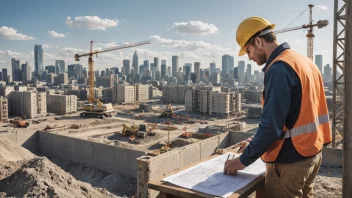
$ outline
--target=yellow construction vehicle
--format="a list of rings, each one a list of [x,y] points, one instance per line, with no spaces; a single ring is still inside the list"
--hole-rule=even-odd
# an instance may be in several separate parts
[[[160,116],[161,117],[172,117],[173,115],[173,110],[171,104],[167,104],[166,109],[163,111],[162,112]]]
[[[123,124],[122,135],[127,136],[133,136],[131,135],[136,136],[137,134],[139,129],[138,126],[137,126],[134,124],[130,127],[125,124]]]
[[[76,61],[79,61],[81,57],[84,57],[88,56],[88,65],[89,69],[88,74],[89,89],[88,96],[88,104],[84,104],[84,111],[86,111],[80,114],[81,117],[99,117],[97,118],[111,117],[111,113],[113,110],[112,104],[111,103],[105,104],[101,103],[98,99],[95,98],[94,87],[95,87],[94,82],[94,66],[93,55],[97,55],[99,53],[107,52],[122,49],[134,47],[143,45],[148,44],[151,42],[147,41],[137,43],[127,44],[109,48],[106,49],[93,51],[93,45],[94,41],[90,41],[90,51],[87,53],[79,54],[75,54],[74,58],[75,58]]]

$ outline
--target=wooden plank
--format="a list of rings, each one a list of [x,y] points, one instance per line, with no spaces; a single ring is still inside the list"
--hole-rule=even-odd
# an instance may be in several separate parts
[[[167,182],[157,181],[152,181],[148,183],[148,188],[169,194],[170,194],[181,197],[188,198],[210,198],[215,196],[213,195],[212,195],[192,190],[177,186]],[[260,176],[254,180],[250,183],[241,189],[233,193],[229,198],[237,198],[246,197],[253,193],[257,188],[263,184],[265,180],[264,176]]]
[[[154,182],[149,182],[148,184],[148,188],[162,192],[167,194],[171,194],[177,196],[185,198],[211,198],[215,196],[207,194],[201,192],[195,191],[177,186],[172,184],[167,183],[160,181],[156,181]]]

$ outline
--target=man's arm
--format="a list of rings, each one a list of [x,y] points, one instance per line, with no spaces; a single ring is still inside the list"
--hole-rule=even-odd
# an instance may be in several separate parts
[[[291,98],[293,90],[294,84],[294,77],[289,71],[289,66],[281,62],[273,64],[266,73],[265,82],[265,102],[262,114],[260,118],[260,122],[259,127],[251,142],[249,144],[244,150],[242,155],[240,156],[240,160],[243,165],[248,166],[259,158],[273,143],[279,139],[282,133],[285,123],[286,118],[290,108],[291,102]]]

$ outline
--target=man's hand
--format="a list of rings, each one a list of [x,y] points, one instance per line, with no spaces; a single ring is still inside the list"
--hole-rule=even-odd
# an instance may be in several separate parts
[[[249,138],[236,144],[231,148],[234,149],[239,147],[240,149],[236,152],[238,153],[242,153],[252,139],[252,137]]]
[[[241,162],[239,158],[234,158],[236,159],[227,160],[225,163],[224,170],[224,174],[228,174],[232,175],[236,174],[238,170],[243,170],[245,167]]]

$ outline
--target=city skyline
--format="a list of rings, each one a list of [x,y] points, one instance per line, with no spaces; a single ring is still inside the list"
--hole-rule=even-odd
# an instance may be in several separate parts
[[[145,58],[145,54],[150,62],[156,57],[167,60],[167,66],[172,66],[172,56],[179,56],[178,68],[187,63],[200,62],[203,69],[208,68],[213,59],[219,69],[221,67],[222,55],[227,54],[234,57],[235,66],[238,61],[243,60],[252,65],[252,71],[261,69],[254,63],[249,61],[247,56],[237,57],[238,46],[235,39],[235,31],[240,21],[247,17],[255,15],[263,16],[273,23],[277,24],[277,30],[287,27],[301,12],[307,8],[307,4],[312,3],[316,5],[313,10],[313,20],[326,19],[333,22],[333,2],[328,0],[320,1],[300,1],[294,2],[295,6],[289,0],[278,3],[268,3],[259,9],[250,4],[259,4],[259,1],[244,2],[240,5],[244,8],[252,8],[245,11],[233,12],[238,6],[230,1],[224,1],[220,4],[213,5],[208,1],[201,4],[197,1],[178,4],[170,3],[166,4],[161,1],[154,1],[155,5],[143,2],[122,4],[110,1],[100,4],[94,3],[82,5],[75,2],[68,7],[67,4],[51,3],[39,0],[36,8],[27,1],[6,2],[0,9],[0,18],[7,19],[0,23],[0,67],[11,69],[11,58],[20,59],[21,63],[28,61],[33,71],[35,67],[33,49],[35,45],[42,45],[44,53],[44,67],[48,65],[55,65],[55,60],[65,60],[66,64],[81,64],[86,68],[88,59],[83,59],[79,62],[74,61],[74,54],[88,49],[87,43],[91,40],[120,43],[150,40],[152,44],[137,48],[133,48],[102,54],[95,59],[95,71],[113,67],[122,67],[124,58],[132,61],[133,54],[136,49],[141,63]],[[332,50],[332,38],[332,30],[333,26],[330,22],[327,28],[315,30],[314,54],[320,54],[324,56],[323,65],[331,64]],[[298,50],[301,54],[306,54],[306,43],[305,30],[300,30],[277,35],[280,43],[287,41],[293,49]],[[265,10],[276,8],[268,5],[275,5],[288,15],[278,18],[274,14],[267,14]],[[289,28],[308,23],[308,11],[301,16]],[[202,10],[211,9],[215,11],[223,10],[225,12],[210,16]],[[25,6],[29,7],[20,14],[10,16],[11,10],[18,9],[22,10]],[[97,43],[95,49],[100,49],[112,46],[111,43]],[[167,12],[170,8],[183,11],[184,15],[171,14]],[[132,14],[126,11],[135,5],[139,5],[134,7],[138,14]],[[52,10],[43,9],[50,5],[54,6]],[[144,22],[145,15],[148,14],[148,22]],[[75,11],[73,7],[81,7]],[[46,18],[42,19],[45,14],[48,14]],[[44,22],[34,23],[41,20]],[[41,9],[40,13],[35,12]]]

